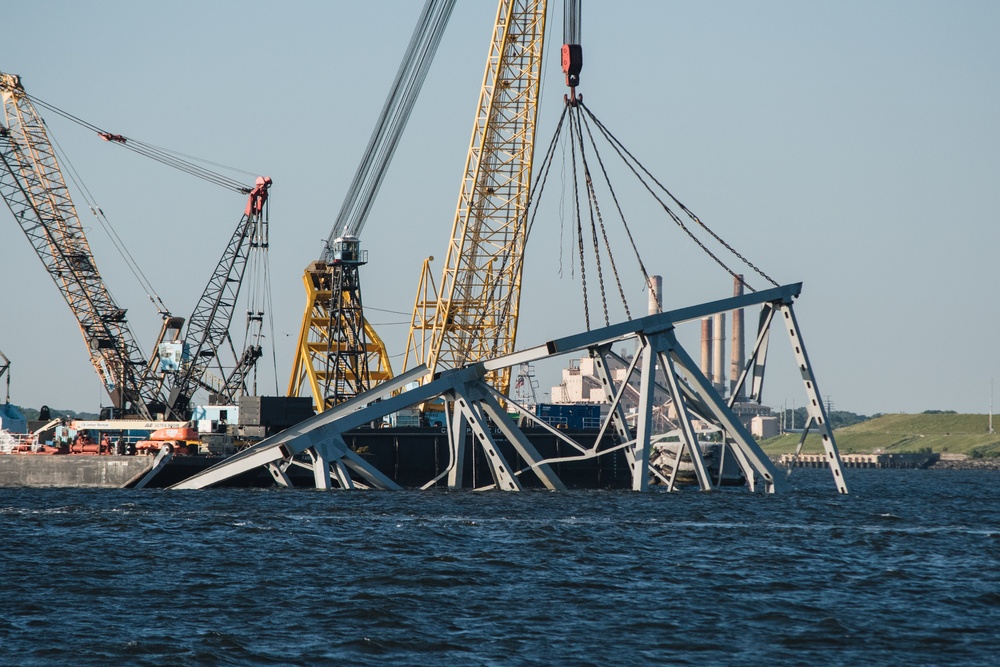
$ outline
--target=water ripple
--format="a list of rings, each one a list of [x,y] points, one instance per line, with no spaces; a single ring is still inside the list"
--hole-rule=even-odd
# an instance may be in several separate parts
[[[1000,475],[986,471],[853,471],[850,497],[836,496],[826,475],[795,472],[790,494],[767,496],[725,491],[719,493],[529,492],[522,494],[446,492],[349,493],[261,490],[222,490],[191,493],[1,488],[0,665],[320,664],[517,665],[745,664],[766,661],[771,664],[990,665],[998,647],[995,629],[1000,623]]]

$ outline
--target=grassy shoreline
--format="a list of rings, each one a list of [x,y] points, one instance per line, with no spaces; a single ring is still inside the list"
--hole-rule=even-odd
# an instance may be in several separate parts
[[[973,459],[1000,459],[1000,433],[989,434],[989,416],[970,414],[896,414],[885,415],[833,431],[840,453],[874,453],[878,451],[889,453],[924,452],[965,455]],[[759,442],[763,449],[770,456],[793,452],[802,436],[797,433],[789,433]],[[806,439],[803,449],[804,453],[818,453],[823,451],[820,439],[813,431]],[[1000,419],[994,426],[1000,430]]]

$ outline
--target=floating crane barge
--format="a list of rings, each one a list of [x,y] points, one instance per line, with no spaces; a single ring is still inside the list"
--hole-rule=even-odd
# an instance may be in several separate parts
[[[579,487],[648,490],[653,483],[672,491],[682,481],[681,460],[690,461],[690,481],[705,491],[718,489],[735,475],[749,491],[778,492],[785,482],[732,409],[737,396],[760,404],[771,327],[786,329],[806,393],[809,418],[805,431],[818,430],[837,491],[847,493],[840,458],[792,307],[802,285],[780,285],[739,254],[657,182],[610,133],[576,94],[583,65],[578,0],[567,0],[562,64],[569,92],[553,141],[542,163],[540,185],[532,186],[532,166],[546,8],[546,0],[500,0],[458,205],[437,291],[426,261],[411,322],[403,373],[393,376],[384,346],[362,312],[359,268],[366,262],[358,237],[414,97],[390,97],[362,164],[377,164],[373,177],[362,167],[319,260],[306,269],[307,302],[288,397],[310,390],[317,413],[228,456],[175,456],[179,443],[163,444],[152,457],[92,456],[99,486],[167,486],[177,490],[229,485],[313,486],[320,489],[485,488],[514,491],[535,487],[557,490]],[[632,319],[611,249],[586,153],[596,150],[593,134],[608,140],[650,193],[679,227],[742,285],[742,279],[695,237],[693,230],[702,229],[773,286],[728,298]],[[116,406],[146,419],[159,412],[185,418],[193,390],[204,383],[199,366],[192,377],[176,375],[169,397],[130,336],[124,313],[107,294],[88,251],[68,256],[61,249],[78,246],[83,235],[74,211],[64,208],[48,238],[37,234],[47,217],[15,177],[36,168],[15,166],[17,138],[0,125],[0,153],[8,167],[0,172],[0,190],[78,317],[93,360]],[[576,233],[587,330],[518,351],[516,345],[525,245],[561,131],[566,126],[572,143]],[[512,368],[581,351],[595,361],[608,409],[598,429],[578,432],[556,429],[508,397]],[[757,336],[729,400],[706,376],[678,339],[676,325],[751,306],[760,307]],[[428,0],[398,78],[419,84],[455,0]],[[675,423],[674,463],[666,473],[650,465],[651,453],[667,436],[654,430],[653,416],[667,396]],[[438,407],[443,427],[372,429],[394,412],[418,408]],[[588,263],[596,270],[606,326],[592,329],[585,272]],[[605,273],[613,275],[628,319],[611,324],[604,281]],[[0,485],[6,484],[5,460],[44,461],[17,465],[58,466],[76,464],[69,456],[0,457]],[[228,330],[228,311],[216,326],[205,323],[206,359],[215,355]],[[694,422],[709,422],[722,436],[710,458]],[[609,181],[608,185],[647,286],[652,284]],[[268,181],[259,181],[261,207],[248,206],[246,220],[262,215]],[[46,178],[65,191],[53,159],[42,165]],[[626,416],[622,396],[638,391],[636,413]],[[584,235],[592,235],[594,257],[584,258]],[[89,292],[107,296],[98,304],[85,300]],[[6,88],[17,93],[20,81],[9,79]],[[621,354],[621,344],[636,353]]]

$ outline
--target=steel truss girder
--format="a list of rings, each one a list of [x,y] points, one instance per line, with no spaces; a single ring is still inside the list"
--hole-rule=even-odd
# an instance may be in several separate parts
[[[689,389],[700,401],[696,411],[704,418],[709,419],[719,425],[735,445],[735,451],[739,453],[738,458],[749,486],[755,489],[757,477],[763,478],[766,492],[772,493],[783,489],[783,481],[777,473],[774,465],[758,446],[752,436],[739,420],[709,381],[700,371],[696,363],[677,341],[672,329],[664,334],[669,340],[669,353],[672,359],[683,372]]]
[[[678,451],[674,466],[668,481],[668,490],[673,492],[676,481],[680,458],[684,451],[688,452],[693,462],[696,475],[700,487],[704,490],[711,490],[713,486],[706,470],[698,440],[685,402],[682,398],[682,394],[675,364],[670,354],[670,347],[676,342],[671,333],[669,337],[661,335],[654,337],[654,341],[659,338],[667,338],[666,343],[657,353],[661,366],[670,388],[670,394],[674,399],[677,416],[681,426],[682,446]]]
[[[346,459],[345,463],[358,472],[367,476],[375,487],[385,489],[399,489],[398,485],[371,466],[345,445],[341,433],[374,420],[383,407],[389,407],[387,414],[408,406],[407,400],[413,392],[391,396],[409,383],[418,380],[426,371],[426,367],[420,367],[386,382],[360,396],[318,414],[280,433],[270,437],[210,468],[172,487],[179,489],[205,488],[265,465],[274,474],[276,468],[288,464],[297,456],[309,454],[315,462],[320,459],[328,463],[340,459]],[[433,396],[432,392],[421,392],[417,392]]]
[[[626,416],[621,401],[629,385],[627,381],[622,383],[616,392],[607,360],[610,355],[627,367],[626,378],[631,376],[640,357],[636,355],[629,364],[612,352],[610,344],[605,344],[591,349],[591,355],[595,360],[595,366],[607,399],[610,405],[609,410],[610,419],[604,421],[597,438],[597,443],[601,442],[607,429],[613,427],[619,441],[627,441],[632,439]],[[633,454],[631,449],[626,449],[630,466]]]
[[[461,487],[467,424],[475,442],[487,455],[496,488],[510,491],[522,488],[519,476],[532,471],[549,490],[566,488],[549,466],[553,463],[597,457],[622,449],[629,454],[633,490],[648,490],[653,402],[657,367],[666,375],[666,391],[676,406],[684,449],[691,455],[700,487],[706,491],[715,488],[704,463],[691,420],[693,415],[717,425],[725,434],[724,451],[730,451],[740,467],[751,491],[761,485],[768,494],[784,489],[784,482],[771,462],[676,337],[674,325],[716,313],[756,305],[781,312],[792,337],[811,399],[816,398],[814,422],[822,426],[828,424],[791,309],[792,300],[800,293],[800,283],[661,313],[554,340],[530,349],[440,373],[416,389],[392,394],[426,374],[426,368],[415,369],[264,441],[209,470],[180,483],[173,488],[204,488],[261,465],[268,466],[277,479],[295,456],[310,455],[317,486],[330,489],[335,481],[342,488],[353,488],[358,477],[376,488],[399,488],[344,446],[343,433],[399,410],[444,398],[448,413],[449,469],[424,486],[430,486],[447,474],[449,487]],[[598,370],[613,407],[600,432],[614,428],[622,442],[599,452],[600,440],[587,448],[563,434],[558,435],[573,445],[579,454],[544,460],[499,404],[502,396],[488,381],[490,371],[585,350],[598,360]],[[636,433],[630,433],[617,402],[624,389],[612,382],[607,366],[611,344],[638,338],[641,346],[623,383],[635,372],[640,372],[640,402]],[[515,472],[501,454],[493,434],[494,427],[505,436],[528,465]],[[839,489],[845,493],[833,434],[826,427],[827,443]],[[752,366],[762,360],[765,336],[759,332]]]
[[[543,460],[537,450],[511,419],[504,408],[500,404],[498,398],[505,398],[492,385],[482,380],[475,385],[481,393],[478,400],[485,415],[508,439],[515,449],[528,464],[527,469],[532,470],[548,490],[566,490],[565,486]],[[483,423],[480,427],[487,425]]]
[[[494,438],[488,426],[488,422],[479,403],[466,400],[461,396],[457,396],[454,402],[455,409],[461,412],[464,419],[470,426],[474,440],[484,451],[496,488],[507,491],[519,491],[523,488],[514,475],[510,466],[500,451]]]
[[[801,337],[795,316],[790,304],[782,303],[776,307],[780,312],[791,342],[794,355],[804,383],[808,400],[807,411],[813,423],[818,427],[828,464],[839,492],[843,494],[849,493],[844,480],[841,461],[826,411],[819,392],[811,365],[808,360],[804,343]]]

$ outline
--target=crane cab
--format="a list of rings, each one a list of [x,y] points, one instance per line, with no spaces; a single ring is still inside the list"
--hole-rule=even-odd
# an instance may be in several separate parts
[[[365,264],[367,261],[367,251],[360,250],[360,240],[355,235],[346,235],[335,239],[331,247],[332,264]]]

